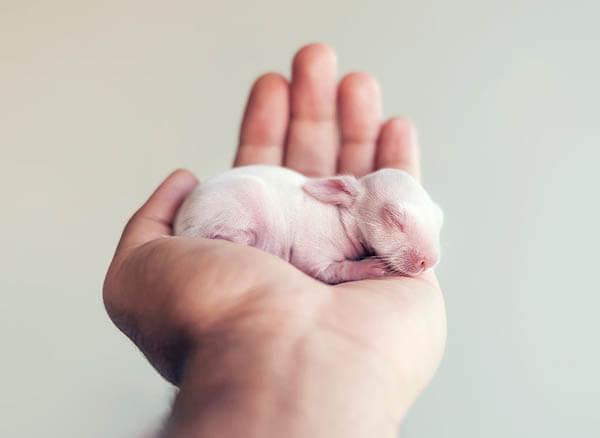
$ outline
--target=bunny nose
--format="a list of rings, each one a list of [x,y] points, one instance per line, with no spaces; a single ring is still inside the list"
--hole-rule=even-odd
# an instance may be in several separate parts
[[[415,262],[415,275],[417,275],[421,273],[426,270],[427,266],[427,264],[426,260],[422,259],[419,262],[418,260],[416,264]]]
[[[404,255],[406,261],[405,270],[406,273],[412,276],[418,275],[424,271],[428,268],[428,262],[427,257],[413,249],[408,251]]]
[[[415,267],[417,271],[417,275],[423,272],[432,267],[435,263],[432,259],[426,258],[422,258],[418,260],[418,261],[415,265]]]

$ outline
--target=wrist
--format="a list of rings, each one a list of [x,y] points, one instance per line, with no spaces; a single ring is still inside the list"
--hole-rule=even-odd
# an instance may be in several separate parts
[[[238,330],[216,331],[204,336],[187,361],[181,387],[170,420],[170,436],[178,437],[197,436],[293,436],[330,437],[394,436],[402,413],[398,407],[397,388],[392,384],[388,369],[354,343],[332,332],[313,327],[304,320],[283,317],[276,323],[272,321],[246,324]]]

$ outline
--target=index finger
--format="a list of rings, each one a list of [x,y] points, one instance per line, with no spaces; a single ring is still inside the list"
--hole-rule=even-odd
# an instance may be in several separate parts
[[[234,163],[234,167],[257,164],[282,165],[284,148],[289,118],[289,88],[287,80],[279,74],[270,73],[262,76],[254,83],[249,96],[241,127],[239,144]]]
[[[117,251],[128,248],[139,246],[152,240],[172,234],[172,226],[177,210],[185,198],[194,188],[198,182],[195,176],[186,170],[178,169],[170,174],[159,186],[145,203],[131,218],[125,228],[118,246]]]

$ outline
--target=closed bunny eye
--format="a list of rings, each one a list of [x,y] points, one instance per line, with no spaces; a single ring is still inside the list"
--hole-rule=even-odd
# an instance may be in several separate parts
[[[381,215],[385,224],[394,229],[398,229],[403,232],[405,232],[406,224],[406,211],[400,207],[395,205],[391,203],[385,203],[381,209]]]

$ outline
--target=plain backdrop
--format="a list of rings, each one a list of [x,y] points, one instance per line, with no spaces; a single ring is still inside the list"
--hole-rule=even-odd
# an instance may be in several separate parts
[[[173,168],[184,166],[204,178],[226,169],[232,161],[244,101],[254,77],[271,69],[288,75],[291,57],[301,45],[320,40],[337,50],[341,75],[358,69],[372,72],[382,84],[386,116],[408,114],[420,128],[425,186],[445,209],[444,252],[439,274],[447,300],[448,336],[446,355],[434,380],[411,410],[399,433],[404,437],[600,437],[600,378],[598,254],[600,213],[599,149],[600,7],[598,1],[343,1],[339,0],[269,1],[150,1],[0,0],[0,390],[0,435],[8,437],[134,437],[157,426],[167,411],[174,392],[107,318],[101,300],[101,283],[119,236],[128,217]]]

